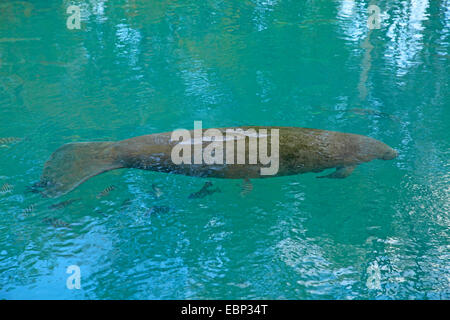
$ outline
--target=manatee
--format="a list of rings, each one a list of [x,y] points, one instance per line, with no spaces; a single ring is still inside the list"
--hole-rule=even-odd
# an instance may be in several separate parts
[[[204,164],[189,164],[185,163],[175,164],[172,160],[171,155],[172,149],[181,141],[171,141],[172,132],[159,133],[141,136],[119,141],[69,143],[62,146],[53,153],[45,164],[40,182],[35,184],[35,188],[41,188],[44,196],[53,198],[66,194],[90,178],[104,172],[121,168],[133,168],[168,173],[207,178],[245,179],[264,178],[293,175],[311,172],[317,173],[330,168],[336,168],[335,172],[318,178],[344,178],[350,175],[357,165],[376,159],[387,160],[394,159],[398,155],[397,151],[380,141],[363,135],[297,127],[268,127],[248,126],[239,128],[248,132],[267,129],[268,149],[272,149],[272,142],[269,138],[279,129],[279,168],[275,175],[261,175],[261,168],[268,166],[260,163],[250,164],[248,154],[245,164]],[[209,145],[211,140],[202,138],[199,143],[205,148]],[[248,151],[250,135],[244,134],[245,146]],[[238,128],[218,128],[225,135],[227,129],[233,130]],[[185,130],[194,136],[194,132]],[[208,129],[203,129],[202,134]]]

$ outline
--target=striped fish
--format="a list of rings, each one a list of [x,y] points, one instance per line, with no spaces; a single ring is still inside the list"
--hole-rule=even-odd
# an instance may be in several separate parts
[[[12,144],[18,142],[22,140],[22,138],[14,137],[2,137],[4,138],[0,138],[0,145],[2,146],[6,146],[10,144]]]
[[[71,199],[54,204],[50,206],[49,205],[49,209],[57,210],[58,209],[62,209],[68,206],[74,202],[81,200],[82,199],[76,198],[78,199]]]
[[[47,184],[49,182],[44,181],[40,181],[35,183],[30,186],[26,186],[26,192],[29,193],[38,193],[42,195],[43,195],[41,190],[38,189],[40,188],[44,188]]]
[[[249,179],[245,179],[241,187],[241,191],[240,193],[241,197],[245,197],[248,194],[253,190],[253,185]]]
[[[207,181],[204,185],[199,191],[193,193],[188,196],[189,199],[194,199],[203,198],[216,192],[221,192],[219,188],[211,189],[212,185],[213,185],[212,182]]]
[[[42,220],[45,224],[51,225],[56,228],[59,227],[65,227],[70,228],[70,225],[66,222],[62,220],[55,218],[49,217],[47,217]]]
[[[117,188],[113,185],[110,185],[97,195],[96,198],[99,199],[103,197],[108,195],[111,191],[115,190]]]
[[[170,210],[170,208],[166,206],[154,206],[149,209],[149,211],[145,214],[149,215],[156,214],[161,214],[168,213]]]
[[[15,187],[7,183],[6,183],[1,186],[3,187],[0,187],[0,194],[2,194],[11,193],[13,190],[14,188]]]
[[[157,198],[161,197],[163,193],[160,188],[155,185],[156,184],[152,184],[152,191],[153,195]]]
[[[24,209],[23,212],[26,215],[28,215],[34,212],[35,206],[35,204],[31,204],[31,205]]]

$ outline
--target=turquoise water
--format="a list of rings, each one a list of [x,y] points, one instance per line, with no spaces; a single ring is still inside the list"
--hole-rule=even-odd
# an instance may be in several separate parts
[[[361,1],[283,1],[279,0],[229,1],[124,1],[91,0],[87,1],[1,1],[0,7],[0,138],[15,137],[24,139],[0,147],[0,186],[8,186],[0,197],[0,299],[257,299],[450,299],[450,266],[449,197],[450,103],[449,88],[450,0]],[[194,120],[202,120],[204,127],[256,125],[298,126],[363,134],[385,142],[399,151],[399,157],[390,161],[375,161],[359,166],[351,176],[342,180],[316,179],[314,173],[253,181],[253,191],[242,192],[241,180],[205,179],[130,169],[112,171],[95,177],[60,199],[48,199],[27,191],[26,187],[37,181],[50,154],[65,142],[115,140],[183,128],[192,129]],[[66,8],[72,4],[81,6],[81,29],[68,29]],[[380,29],[367,29],[369,3],[378,5],[382,11]],[[66,269],[73,264],[81,270],[81,289],[68,289]],[[209,180],[222,191],[200,199],[187,199],[190,194],[200,189]],[[48,207],[61,201],[81,199],[57,210]],[[117,188],[98,200],[95,195],[113,184]],[[160,196],[151,191],[153,183],[162,191]]]

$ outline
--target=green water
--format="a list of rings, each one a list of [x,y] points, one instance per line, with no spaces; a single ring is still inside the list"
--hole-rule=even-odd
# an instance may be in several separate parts
[[[0,185],[9,184],[14,190],[0,194],[0,298],[126,299],[450,299],[450,233],[449,200],[450,100],[449,91],[450,0],[362,1],[304,0],[106,1],[5,1],[0,2],[0,137],[20,137],[24,140],[0,148]],[[194,120],[202,120],[204,127],[256,125],[298,126],[357,133],[381,140],[399,151],[399,157],[390,161],[375,161],[359,166],[351,176],[343,180],[315,179],[316,173],[253,181],[253,190],[242,195],[242,181],[211,179],[222,192],[199,199],[188,199],[188,195],[200,189],[209,180],[140,170],[117,170],[95,177],[60,199],[45,199],[25,188],[39,179],[45,161],[55,149],[67,142],[122,139],[180,128],[192,129]],[[72,4],[81,6],[81,30],[66,28],[67,7]],[[75,264],[81,269],[81,290],[66,288],[66,268]],[[377,4],[383,13],[380,29],[367,29],[369,2]],[[60,201],[81,198],[63,209],[53,210],[47,207]],[[70,227],[56,227],[42,220],[47,217],[63,220]],[[118,188],[99,200],[96,195],[111,184]],[[153,183],[164,193],[159,197],[151,192]],[[23,211],[34,203],[33,213]]]

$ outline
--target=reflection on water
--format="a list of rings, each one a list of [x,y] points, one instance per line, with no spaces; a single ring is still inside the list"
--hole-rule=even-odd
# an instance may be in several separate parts
[[[393,8],[393,14],[394,18],[387,32],[387,36],[390,40],[385,55],[386,58],[391,60],[397,70],[397,75],[401,76],[405,74],[410,66],[414,63],[414,59],[423,46],[423,36],[422,32],[424,31],[423,23],[428,19],[429,14],[426,13],[427,8],[429,7],[428,0],[417,0],[413,1],[400,3],[400,7]]]
[[[102,299],[267,298],[305,299],[312,298],[400,298],[405,299],[450,298],[449,195],[449,90],[450,0],[375,1],[381,12],[381,29],[367,29],[369,1],[336,0],[330,1],[163,1],[125,0],[116,2],[93,0],[81,2],[81,30],[67,30],[65,10],[71,3],[13,1],[0,3],[0,159],[0,264],[0,298],[98,298]],[[191,126],[194,120],[202,120],[205,127],[252,125],[277,125],[309,127],[364,134],[383,141],[399,150],[399,158],[390,162],[375,161],[359,167],[352,176],[341,181],[323,181],[310,174],[248,182],[213,180],[214,187],[221,190],[205,197],[188,197],[205,185],[205,180],[136,170],[116,170],[93,178],[62,199],[46,199],[26,188],[38,179],[46,159],[60,145],[73,141],[115,140]],[[66,289],[66,268],[71,265],[81,266],[81,290]],[[116,189],[95,197],[110,185]]]
[[[277,5],[278,1],[276,0],[255,0],[255,3],[254,16],[253,20],[255,24],[255,29],[258,31],[262,31],[267,29],[268,28],[268,24],[266,20],[270,13],[274,11],[274,7]]]

